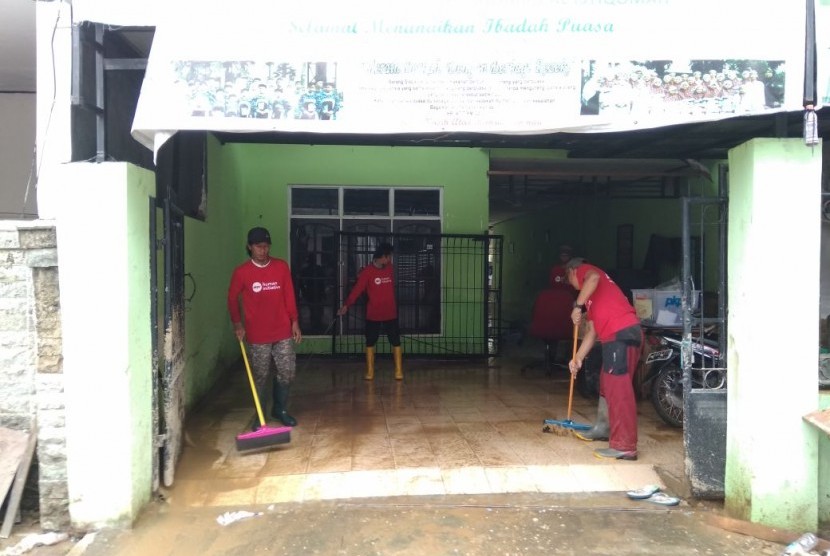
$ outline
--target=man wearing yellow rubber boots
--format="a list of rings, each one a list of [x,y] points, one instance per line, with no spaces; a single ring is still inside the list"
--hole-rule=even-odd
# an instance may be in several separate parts
[[[351,305],[365,292],[368,298],[366,310],[365,338],[366,344],[366,380],[374,380],[375,345],[382,329],[386,334],[392,349],[395,368],[395,380],[403,380],[402,355],[400,343],[400,335],[395,296],[394,275],[392,261],[392,246],[384,242],[374,251],[372,263],[363,268],[359,273],[357,281],[337,315],[342,317]]]

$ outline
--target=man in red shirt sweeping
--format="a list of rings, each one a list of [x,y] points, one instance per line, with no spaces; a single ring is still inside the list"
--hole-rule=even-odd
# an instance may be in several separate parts
[[[273,358],[277,373],[273,381],[273,403],[271,416],[287,426],[296,426],[297,420],[286,412],[290,387],[295,377],[296,363],[294,344],[302,341],[295,295],[290,269],[285,261],[270,256],[271,236],[266,228],[256,227],[248,231],[247,244],[250,259],[236,268],[233,272],[228,292],[227,303],[236,338],[247,341],[249,357],[259,399],[265,399],[263,395],[269,378],[270,364]]]
[[[580,325],[584,314],[587,321],[583,340],[575,356],[569,363],[569,370],[575,375],[581,368],[584,361],[597,339],[602,345],[602,365],[600,373],[600,394],[607,402],[610,431],[608,448],[594,450],[596,457],[627,460],[637,460],[637,414],[636,401],[632,382],[639,360],[644,336],[634,309],[618,286],[599,268],[586,263],[580,258],[573,258],[565,264],[568,281],[578,292],[571,315],[574,325]]]
[[[383,243],[374,251],[372,263],[363,268],[359,273],[357,281],[337,315],[343,316],[364,291],[368,298],[366,310],[365,338],[366,346],[366,362],[367,370],[364,378],[371,381],[374,376],[375,345],[383,327],[392,348],[396,380],[403,380],[402,356],[393,274],[392,255],[393,247],[389,244]]]

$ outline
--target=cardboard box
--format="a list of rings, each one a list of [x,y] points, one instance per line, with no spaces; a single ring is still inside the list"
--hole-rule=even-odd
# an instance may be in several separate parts
[[[682,292],[677,290],[632,289],[632,303],[639,318],[662,326],[673,326],[681,324],[681,318]],[[694,291],[692,298],[692,310],[696,311],[699,307],[700,291]]]
[[[653,299],[652,294],[653,290],[649,289],[632,289],[632,303],[635,309],[638,318],[642,320],[651,320],[653,316]]]
[[[653,304],[653,318],[655,324],[668,326],[681,324],[682,292],[673,290],[653,290],[652,294]],[[696,311],[699,306],[700,291],[694,291],[692,297],[692,311]]]

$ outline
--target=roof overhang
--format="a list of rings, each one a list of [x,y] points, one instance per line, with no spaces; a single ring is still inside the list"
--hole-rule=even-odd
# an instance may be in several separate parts
[[[326,1],[310,15],[289,14],[269,1],[239,0],[232,14],[174,6],[157,27],[133,127],[133,136],[154,151],[176,130],[206,130],[228,134],[309,134],[313,136],[478,134],[513,137],[643,130],[800,110],[803,106],[805,6],[796,4],[784,10],[759,10],[748,0],[725,3],[713,0],[650,1],[608,4],[574,3],[567,5],[536,0],[508,4],[463,0],[451,3],[429,0],[406,12],[387,2],[360,2],[360,6]],[[652,23],[683,19],[685,28],[704,29],[711,41],[676,41],[676,26]],[[742,33],[734,33],[734,21],[742,21]]]

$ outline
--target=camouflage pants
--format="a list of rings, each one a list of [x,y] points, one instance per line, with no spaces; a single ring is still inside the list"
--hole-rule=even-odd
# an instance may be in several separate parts
[[[274,378],[278,383],[286,386],[291,384],[295,378],[296,366],[296,358],[292,339],[286,339],[278,342],[265,344],[248,344],[249,358],[257,391],[261,400],[266,399],[265,394],[271,368],[271,361],[275,362],[276,374]]]

